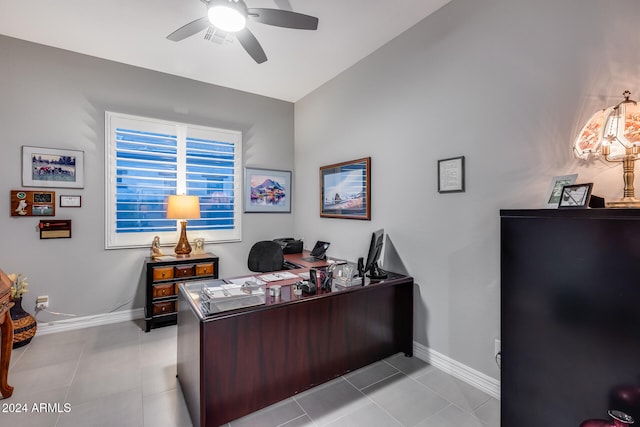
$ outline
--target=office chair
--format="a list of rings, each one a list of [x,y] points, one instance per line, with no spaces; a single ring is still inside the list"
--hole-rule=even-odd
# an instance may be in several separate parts
[[[267,272],[283,270],[284,268],[284,259],[282,247],[279,243],[272,241],[260,241],[255,243],[250,250],[248,258],[248,269],[255,272]]]

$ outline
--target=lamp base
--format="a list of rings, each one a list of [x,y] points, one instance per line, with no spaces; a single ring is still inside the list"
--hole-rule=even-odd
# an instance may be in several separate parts
[[[635,197],[624,197],[621,199],[616,201],[606,202],[605,204],[606,208],[640,208],[640,199],[636,199]]]
[[[186,227],[187,221],[181,221],[181,234],[178,242],[175,248],[176,257],[189,257],[192,250],[187,238],[186,231]]]

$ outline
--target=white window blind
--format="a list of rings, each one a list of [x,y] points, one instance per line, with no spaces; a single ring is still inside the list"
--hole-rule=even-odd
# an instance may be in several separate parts
[[[178,221],[165,219],[167,195],[178,194],[196,195],[200,197],[201,218],[188,220],[188,238],[202,237],[208,242],[236,241],[241,239],[241,132],[219,129],[108,112],[105,119],[106,129],[106,210],[107,214],[106,239],[106,248],[149,246],[157,234],[163,243],[177,242]]]

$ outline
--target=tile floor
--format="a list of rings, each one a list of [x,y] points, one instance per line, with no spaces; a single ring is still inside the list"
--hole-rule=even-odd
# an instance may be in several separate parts
[[[163,426],[171,427],[192,426],[176,376],[176,327],[159,328],[145,334],[141,322],[125,322],[116,324],[45,335],[36,335],[30,344],[13,351],[8,382],[16,388],[12,397],[0,401],[0,426],[90,427]],[[416,357],[408,358],[398,354],[278,403],[230,423],[226,427],[367,426],[499,427],[499,401],[427,364]]]

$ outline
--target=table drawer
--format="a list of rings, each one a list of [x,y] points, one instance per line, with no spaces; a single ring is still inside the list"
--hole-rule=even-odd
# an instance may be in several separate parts
[[[158,298],[170,296],[173,296],[177,294],[177,287],[175,283],[165,283],[167,284],[153,285],[153,298]]]
[[[153,270],[153,279],[154,281],[171,279],[174,277],[174,269],[173,265],[168,267],[154,267]]]
[[[179,278],[186,277],[194,276],[195,270],[195,266],[193,265],[176,265],[175,268],[175,277]]]
[[[214,273],[214,264],[212,263],[205,263],[201,264],[197,264],[195,268],[196,274],[196,276],[204,276],[213,275]]]
[[[168,301],[162,302],[153,303],[153,315],[171,314],[176,312],[177,305],[177,301]]]

